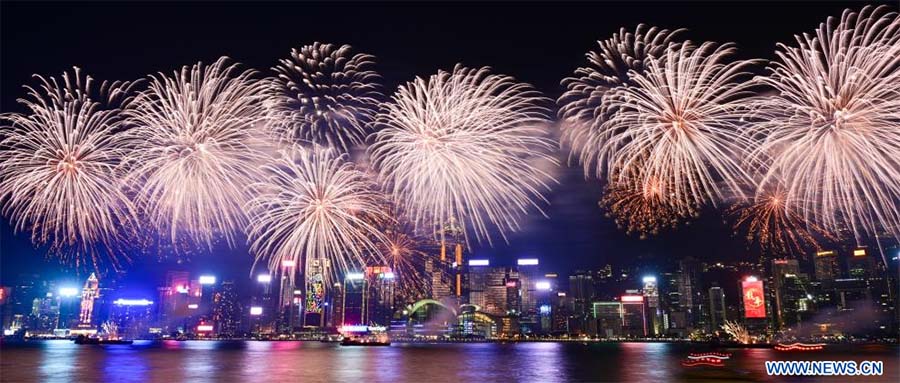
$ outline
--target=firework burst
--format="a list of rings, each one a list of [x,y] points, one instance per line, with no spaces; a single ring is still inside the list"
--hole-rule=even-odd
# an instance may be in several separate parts
[[[257,127],[264,117],[261,108],[266,88],[265,83],[253,80],[253,70],[237,73],[237,64],[229,64],[225,57],[206,67],[200,63],[177,71],[170,77],[163,74],[152,77],[148,89],[138,95],[127,112],[132,128],[128,135],[136,149],[131,153],[129,181],[136,193],[136,200],[160,232],[167,232],[173,243],[178,242],[180,233],[185,233],[193,242],[205,242],[210,248],[216,239],[224,237],[230,246],[234,244],[234,235],[245,227],[247,221],[241,206],[248,200],[248,186],[261,178],[260,169],[263,160],[258,139]]]
[[[623,229],[629,234],[637,234],[644,240],[650,235],[656,235],[662,230],[676,228],[683,220],[693,217],[697,214],[695,209],[680,210],[672,205],[664,186],[659,181],[651,179],[636,185],[632,184],[621,184],[610,187],[600,202],[600,206],[606,209],[609,215],[614,218],[618,226]]]
[[[839,232],[849,228],[857,239],[885,230],[895,238],[900,238],[900,111],[900,17],[884,8],[865,7],[860,13],[845,11],[839,21],[830,17],[813,35],[796,36],[796,46],[779,45],[778,60],[771,66],[771,74],[761,80],[776,90],[776,94],[760,101],[755,115],[759,120],[756,131],[763,139],[756,156],[771,159],[768,173],[761,186],[766,187],[785,178],[787,193],[796,197],[790,205],[802,213],[805,218],[815,220],[830,231]]]
[[[746,238],[749,243],[758,245],[763,252],[777,255],[792,254],[801,256],[806,254],[806,250],[813,247],[819,251],[820,247],[816,236],[825,239],[834,239],[824,229],[804,219],[801,214],[792,210],[792,201],[787,191],[783,188],[778,187],[762,193],[748,206],[737,205],[728,210],[727,215],[735,217],[734,228],[736,232],[746,231]]]
[[[375,264],[384,264],[377,244],[386,240],[377,225],[392,221],[385,209],[387,202],[374,183],[362,172],[346,161],[346,155],[338,155],[333,149],[316,146],[308,149],[296,145],[286,149],[275,162],[264,167],[268,175],[265,181],[253,185],[256,195],[246,204],[250,217],[249,236],[252,250],[259,260],[268,260],[271,270],[275,270],[283,260],[293,260],[296,264],[305,266],[310,260],[321,259],[336,267],[333,272],[360,270],[374,257]]]
[[[102,83],[98,90],[89,76],[83,76],[76,67],[73,77],[64,72],[62,79],[37,77],[42,84],[37,88],[27,87],[29,98],[18,101],[30,111],[26,114],[7,114],[0,116],[3,126],[3,137],[0,147],[0,200],[4,214],[8,216],[16,231],[30,231],[32,242],[37,246],[49,245],[50,253],[78,266],[89,264],[98,271],[105,258],[114,269],[127,257],[117,249],[117,244],[133,230],[136,217],[135,211],[120,182],[123,176],[121,161],[130,154],[121,134],[122,120],[117,107],[128,102],[131,83]]]
[[[643,73],[647,67],[646,62],[649,57],[659,57],[680,30],[671,31],[641,24],[637,26],[633,33],[623,28],[609,39],[598,42],[598,49],[586,54],[589,66],[578,68],[575,72],[575,77],[567,78],[561,83],[568,89],[558,101],[561,106],[560,115],[566,123],[564,140],[574,145],[573,150],[578,151],[582,149],[576,146],[582,142],[577,136],[586,133],[582,130],[602,120],[598,116],[604,116],[615,104],[604,97],[610,90],[623,85],[634,85],[629,76],[629,72]]]
[[[442,71],[426,80],[420,78],[400,88],[378,119],[381,130],[375,134],[375,141],[370,150],[374,164],[417,229],[433,233],[440,232],[454,220],[466,228],[466,238],[472,232],[480,242],[483,238],[491,242],[490,228],[495,228],[505,240],[507,232],[519,229],[518,221],[531,207],[539,210],[538,201],[545,201],[542,192],[548,190],[552,177],[537,164],[542,161],[553,162],[550,154],[555,144],[546,137],[547,111],[541,104],[547,101],[528,85],[515,82],[511,77],[490,74],[487,68],[473,70],[457,66],[451,73]]]
[[[379,75],[371,69],[374,65],[374,57],[363,53],[351,54],[351,47],[347,45],[336,47],[330,44],[317,43],[292,50],[290,58],[280,60],[279,65],[273,68],[278,73],[273,82],[270,111],[274,117],[270,124],[277,137],[288,142],[299,140],[331,146],[347,151],[353,146],[364,142],[367,132],[367,126],[377,112],[378,100],[384,97],[380,92]]]
[[[406,298],[416,300],[424,297],[427,281],[422,277],[425,273],[425,259],[429,256],[423,249],[427,241],[421,240],[410,234],[411,230],[404,230],[398,226],[385,231],[385,241],[378,244],[381,253],[398,280],[398,286]]]
[[[751,177],[742,167],[742,160],[753,142],[741,129],[748,102],[750,83],[742,80],[751,61],[727,61],[734,52],[733,46],[708,43],[697,46],[687,43],[672,44],[659,58],[647,57],[645,73],[630,72],[634,86],[619,87],[612,91],[610,102],[616,103],[615,113],[598,122],[579,137],[581,150],[579,156],[586,169],[595,168],[596,177],[608,176],[611,184],[630,183],[642,184],[655,180],[666,186],[672,205],[680,212],[692,211],[693,207],[716,202],[733,193],[743,199],[743,188],[752,183]]]

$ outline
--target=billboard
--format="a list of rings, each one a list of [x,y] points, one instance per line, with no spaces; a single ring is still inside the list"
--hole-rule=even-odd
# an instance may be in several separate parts
[[[766,318],[766,311],[763,286],[763,282],[753,278],[748,278],[742,282],[742,294],[745,314],[745,318]]]

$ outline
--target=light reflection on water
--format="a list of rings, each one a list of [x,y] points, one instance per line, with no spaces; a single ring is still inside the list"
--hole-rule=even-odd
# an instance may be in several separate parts
[[[0,382],[11,382],[218,382],[292,381],[311,382],[420,382],[429,383],[467,381],[483,382],[502,381],[541,382],[590,381],[662,382],[684,380],[679,362],[690,352],[707,351],[703,346],[665,343],[502,343],[434,344],[395,344],[390,347],[349,347],[317,342],[193,341],[137,342],[133,345],[102,346],[76,345],[69,341],[43,341],[19,345],[5,344],[0,349]],[[882,360],[885,364],[885,375],[881,377],[865,377],[866,382],[898,382],[897,346],[830,346],[826,352],[789,354],[766,349],[731,350],[736,370],[751,372],[754,378],[766,380],[763,368],[765,360]],[[846,381],[836,377],[814,381]]]

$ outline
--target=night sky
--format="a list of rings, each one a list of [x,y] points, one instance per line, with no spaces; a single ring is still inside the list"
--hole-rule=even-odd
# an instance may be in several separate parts
[[[839,16],[844,8],[859,9],[868,3],[807,2],[795,3],[655,3],[651,2],[576,4],[377,4],[253,3],[145,4],[3,3],[0,90],[3,112],[23,112],[15,100],[23,95],[22,84],[33,84],[32,73],[57,76],[75,65],[99,80],[132,80],[160,71],[167,73],[198,61],[209,63],[224,55],[269,75],[269,68],[295,48],[315,41],[353,45],[354,51],[374,54],[388,94],[416,76],[428,76],[440,69],[451,69],[458,62],[471,67],[490,66],[496,71],[529,83],[553,99],[563,92],[558,82],[587,61],[583,54],[623,26],[632,30],[639,22],[671,29],[688,28],[682,37],[695,41],[736,42],[740,58],[773,58],[776,42],[791,43],[795,33],[810,32],[829,16]],[[513,263],[516,257],[539,257],[546,271],[570,272],[579,268],[595,268],[611,262],[615,267],[640,257],[649,260],[677,259],[691,255],[702,260],[756,259],[716,211],[709,211],[685,228],[645,240],[624,234],[597,206],[602,186],[596,179],[585,180],[580,165],[561,168],[546,211],[549,220],[535,213],[524,222],[525,230],[492,247],[475,245],[473,257],[491,257],[494,264]],[[72,273],[55,261],[44,260],[44,250],[33,248],[26,232],[15,236],[5,216],[0,224],[1,280],[11,282],[21,273]],[[211,254],[193,256],[185,268],[197,272],[211,272],[238,279],[246,277],[251,262],[244,246],[234,250],[218,249]],[[138,257],[126,270],[129,279],[154,282],[173,264]]]

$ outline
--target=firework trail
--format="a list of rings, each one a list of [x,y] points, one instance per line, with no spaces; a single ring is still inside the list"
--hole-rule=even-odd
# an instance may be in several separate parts
[[[865,7],[858,13],[847,10],[838,21],[830,17],[813,35],[796,36],[796,46],[780,45],[769,76],[762,78],[762,82],[775,89],[776,94],[759,101],[754,117],[760,121],[755,130],[763,140],[756,154],[757,158],[770,158],[768,173],[759,187],[765,188],[784,179],[787,193],[795,197],[788,207],[800,211],[805,219],[814,220],[835,234],[849,229],[857,239],[884,231],[896,239],[900,237],[900,109],[900,17],[884,8]]]
[[[376,264],[384,264],[377,244],[385,240],[378,223],[392,222],[385,209],[387,201],[370,179],[333,149],[319,146],[304,148],[296,145],[284,150],[274,163],[264,166],[268,178],[252,187],[256,194],[246,205],[250,219],[248,234],[252,249],[258,260],[268,260],[271,270],[275,270],[286,259],[293,260],[300,266],[314,259],[323,259],[335,266],[333,273],[360,270],[374,256]],[[325,275],[332,278],[338,275]]]
[[[4,134],[0,143],[0,200],[4,214],[9,217],[15,231],[30,231],[34,246],[49,246],[50,254],[79,267],[89,264],[98,272],[105,259],[116,270],[121,260],[128,261],[127,257],[116,245],[133,231],[137,215],[120,182],[123,176],[121,161],[131,153],[122,137],[122,119],[118,108],[129,101],[130,83],[102,82],[98,90],[90,76],[83,76],[76,67],[73,76],[64,72],[61,82],[53,77],[34,76],[42,83],[37,88],[26,86],[29,98],[17,100],[30,111],[26,114],[5,114],[0,117]]]
[[[420,239],[411,234],[412,230],[407,230],[396,224],[393,228],[385,231],[385,241],[379,243],[380,251],[389,266],[395,274],[400,290],[405,297],[414,301],[425,297],[426,289],[428,281],[424,280],[425,270],[425,259],[429,256],[424,249],[428,241]]]
[[[248,200],[248,186],[260,179],[263,160],[257,130],[264,117],[261,106],[265,96],[266,84],[252,78],[254,72],[249,70],[237,73],[237,64],[229,64],[225,57],[206,67],[201,63],[177,71],[171,76],[160,74],[151,78],[148,89],[137,96],[130,108],[126,109],[129,124],[135,126],[128,132],[135,149],[130,155],[129,181],[136,193],[136,201],[159,231],[168,234],[173,243],[178,242],[180,233],[184,233],[194,242],[206,242],[209,248],[219,238],[224,237],[230,246],[234,244],[234,235],[246,226],[246,218],[241,206]]]
[[[546,137],[547,111],[542,105],[546,100],[528,85],[516,82],[508,76],[490,74],[487,68],[475,70],[456,66],[452,72],[441,71],[427,79],[418,78],[399,89],[378,119],[379,131],[370,150],[373,163],[416,228],[432,233],[440,232],[454,219],[465,228],[467,241],[472,231],[478,241],[486,240],[491,243],[490,229],[496,229],[505,240],[506,233],[519,229],[518,221],[531,207],[539,210],[538,201],[545,201],[542,192],[548,190],[552,177],[538,166],[538,162],[555,163],[550,154],[555,144]]]
[[[684,214],[691,212],[694,207],[716,202],[732,194],[745,199],[743,188],[752,184],[751,176],[742,167],[742,161],[754,141],[742,132],[743,118],[749,105],[749,89],[753,84],[742,80],[753,61],[727,61],[735,50],[731,44],[719,45],[705,43],[697,46],[687,42],[672,45],[659,58],[647,57],[645,73],[630,72],[634,85],[615,88],[609,96],[616,109],[608,118],[597,122],[578,138],[581,142],[580,160],[588,169],[594,166],[597,177],[608,176],[610,184],[658,182],[666,186],[672,206]]]
[[[350,45],[335,47],[335,45],[316,43],[292,50],[290,58],[280,60],[274,69],[278,75],[273,81],[272,94],[269,107],[274,120],[269,125],[279,139],[288,142],[307,141],[338,148],[346,152],[353,146],[363,143],[367,134],[367,126],[376,114],[379,100],[383,98],[378,74],[371,69],[374,65],[374,57],[363,53],[352,54]]]
[[[598,49],[586,54],[589,66],[578,68],[575,72],[575,77],[567,78],[561,82],[568,90],[557,100],[561,106],[559,115],[565,122],[563,140],[572,146],[572,154],[577,156],[584,148],[579,145],[586,141],[579,138],[582,134],[587,134],[586,130],[603,121],[599,116],[607,116],[617,103],[604,97],[610,90],[623,85],[636,85],[630,80],[629,72],[643,73],[647,66],[646,62],[649,57],[659,57],[676,35],[684,30],[671,31],[641,24],[637,26],[633,33],[622,28],[609,39],[598,42]],[[585,163],[585,171],[588,172],[589,163]]]
[[[650,235],[656,235],[663,230],[676,228],[682,220],[696,217],[697,211],[693,208],[685,211],[677,209],[672,205],[664,186],[659,181],[651,179],[638,184],[622,183],[609,188],[600,202],[600,206],[608,211],[608,215],[612,217],[620,228],[624,229],[629,234],[637,234],[644,240]]]
[[[817,250],[821,250],[817,237],[829,240],[834,239],[827,231],[815,224],[804,219],[802,215],[791,209],[791,197],[783,187],[775,187],[770,190],[761,192],[749,206],[737,205],[728,210],[726,214],[735,218],[734,228],[735,232],[746,231],[746,238],[749,243],[758,245],[764,253],[779,255],[788,254],[805,255],[807,249],[813,247]]]

